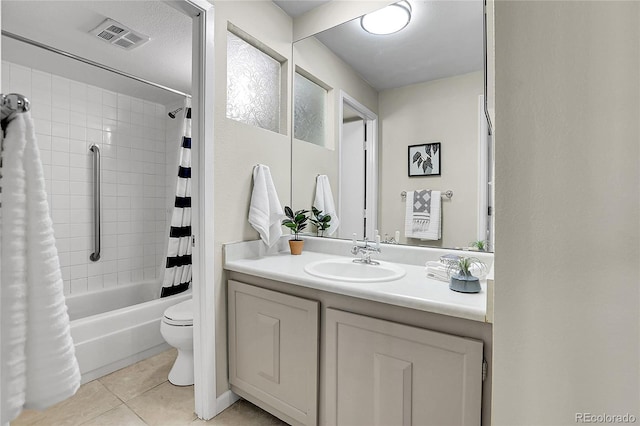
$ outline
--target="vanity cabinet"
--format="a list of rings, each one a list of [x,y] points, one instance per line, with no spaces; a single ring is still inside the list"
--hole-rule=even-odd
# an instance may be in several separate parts
[[[229,378],[232,391],[292,424],[317,425],[318,377],[318,362],[319,344],[318,333],[319,302],[289,295],[229,280],[228,284],[229,340]]]
[[[325,356],[326,396],[326,421],[328,425],[370,426],[397,425],[401,426],[416,425],[479,425],[481,421],[483,341],[459,337],[332,309],[326,309]]]
[[[229,314],[229,370],[231,390],[290,424],[341,426],[479,425],[490,424],[490,383],[483,381],[483,350],[491,357],[491,325],[388,305],[240,274],[232,273],[228,282]]]

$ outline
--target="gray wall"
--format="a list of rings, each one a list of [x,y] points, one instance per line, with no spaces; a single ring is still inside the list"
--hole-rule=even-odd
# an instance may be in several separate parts
[[[640,91],[639,82],[639,4],[635,2],[533,2],[499,1],[495,3],[496,83],[496,224],[493,425],[535,424],[542,425],[576,424],[575,412],[618,414],[632,413],[640,419],[639,366],[640,201],[639,146]]]
[[[478,181],[478,96],[483,94],[483,73],[479,71],[472,73],[381,91],[379,97],[381,143],[380,148],[380,174],[379,225],[380,233],[393,235],[396,230],[400,231],[401,243],[455,247],[465,247],[477,239]],[[438,241],[423,241],[404,238],[405,205],[400,196],[401,191],[428,189],[442,191],[453,190],[454,198],[442,202],[442,239]],[[432,142],[441,142],[441,176],[408,178],[407,164],[408,146]]]
[[[216,1],[215,16],[215,88],[216,104],[214,122],[215,142],[214,149],[215,163],[214,167],[215,187],[210,189],[214,194],[214,217],[203,220],[214,220],[215,243],[214,264],[216,275],[215,282],[204,284],[214,286],[216,301],[216,335],[217,389],[219,395],[228,390],[227,373],[227,357],[226,286],[222,264],[222,243],[259,239],[259,234],[248,224],[248,215],[252,186],[252,169],[258,163],[269,165],[280,202],[284,205],[290,203],[290,124],[288,118],[283,134],[269,131],[226,118],[226,104],[227,92],[226,68],[227,22],[231,23],[277,52],[288,60],[286,70],[291,76],[292,19],[272,2],[246,1]],[[287,102],[286,116],[290,117],[290,102]],[[291,91],[288,86],[285,95],[289,99]]]

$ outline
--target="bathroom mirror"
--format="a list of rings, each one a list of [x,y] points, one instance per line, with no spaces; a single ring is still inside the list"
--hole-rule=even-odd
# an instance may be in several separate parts
[[[358,18],[296,42],[293,46],[294,72],[292,164],[292,202],[296,208],[310,208],[314,202],[317,175],[328,175],[340,226],[325,236],[351,239],[353,234],[373,240],[377,229],[384,241],[399,238],[399,243],[432,247],[465,248],[482,239],[492,249],[489,230],[492,165],[484,98],[483,0],[450,2],[440,1],[410,1],[411,21],[401,31],[387,35],[377,35],[367,32]],[[440,237],[436,233],[431,239],[408,238],[405,232],[406,213],[413,201],[407,205],[405,194],[427,189],[442,192]],[[435,219],[438,207],[436,202],[430,208]],[[450,199],[444,194],[451,191]]]

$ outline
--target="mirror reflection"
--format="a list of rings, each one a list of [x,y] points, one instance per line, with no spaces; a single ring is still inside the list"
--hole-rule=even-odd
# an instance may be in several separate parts
[[[385,35],[373,34],[364,29],[363,20],[358,18],[294,43],[294,107],[292,155],[292,202],[298,209],[315,206],[339,219],[339,226],[323,235],[340,238],[374,239],[378,231],[383,241],[431,247],[466,248],[480,241],[484,248],[492,248],[489,213],[492,173],[490,141],[484,110],[483,27],[483,4],[481,0],[467,1],[402,1],[402,8],[410,11],[410,22],[398,31]],[[327,201],[327,185],[334,201]],[[328,180],[329,185],[316,184]]]

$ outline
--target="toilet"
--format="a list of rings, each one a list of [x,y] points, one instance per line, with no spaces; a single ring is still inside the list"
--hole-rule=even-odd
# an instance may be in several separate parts
[[[194,379],[193,334],[193,309],[192,298],[165,309],[160,330],[163,337],[168,344],[174,347],[178,350],[178,354],[173,366],[168,376],[168,380],[174,385],[183,386],[194,385]]]

